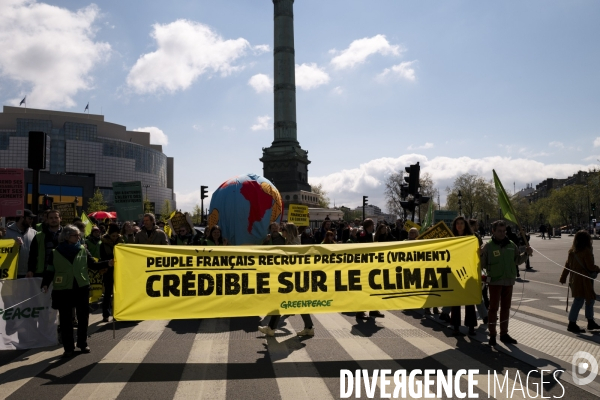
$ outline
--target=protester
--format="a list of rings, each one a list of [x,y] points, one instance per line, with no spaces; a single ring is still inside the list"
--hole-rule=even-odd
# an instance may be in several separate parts
[[[222,237],[221,230],[221,228],[217,225],[213,225],[208,232],[208,236],[206,240],[206,244],[209,246],[222,245],[228,245],[228,242],[226,238]]]
[[[38,232],[36,235],[35,241],[32,242],[29,255],[27,277],[42,277],[47,266],[53,250],[58,246],[59,240],[59,236],[63,229],[60,225],[61,218],[58,210],[49,210],[46,214],[46,222],[43,226],[42,231]]]
[[[539,228],[540,234],[541,232],[541,237],[542,239],[546,239],[545,235],[546,231],[546,226],[543,224],[541,224]]]
[[[302,232],[300,237],[301,239],[301,244],[305,245],[306,244],[314,244],[314,239],[312,235],[312,231],[310,227],[305,227],[305,228]]]
[[[482,302],[476,305],[477,311],[482,319],[483,324],[487,325],[488,321],[488,311],[486,305],[489,302],[487,294],[487,286],[485,282],[482,282]],[[469,223],[471,230],[478,240],[478,255],[481,250],[481,246],[483,245],[483,241],[481,235],[478,231],[478,224],[476,219],[470,219]],[[526,262],[529,266],[529,257]]]
[[[374,223],[372,219],[368,218],[362,223],[363,230],[358,236],[358,243],[373,243],[373,239]],[[378,311],[370,311],[368,317],[365,311],[360,311],[356,313],[356,319],[360,319],[365,320],[371,318],[369,317],[378,318],[376,317],[382,318],[386,316]]]
[[[131,222],[129,221],[125,221],[122,226],[121,229],[120,233],[123,240],[126,243],[132,244],[135,240],[135,230]]]
[[[320,229],[314,232],[313,238],[315,244],[319,244],[322,243],[325,237],[326,232],[331,230],[331,220],[327,216],[324,221],[323,221]]]
[[[458,216],[453,221],[451,230],[456,237],[473,235],[470,225],[463,216]],[[468,334],[472,336],[476,334],[474,329],[477,324],[477,318],[475,309],[475,305],[465,305],[465,316],[464,325],[468,327]],[[453,327],[453,335],[460,335],[459,326],[460,328],[461,314],[461,306],[453,306],[451,309],[451,316],[450,321]]]
[[[347,239],[346,243],[357,243],[358,241],[358,228],[354,227],[350,230],[350,234],[348,240]]]
[[[143,217],[143,229],[135,235],[135,243],[138,244],[161,245],[168,245],[169,241],[165,232],[159,229],[156,224],[156,220],[154,214],[150,213],[146,213]]]
[[[102,244],[100,247],[100,260],[105,261],[114,259],[114,248],[116,245],[124,242],[119,232],[119,228],[116,223],[109,224],[107,233],[102,238]],[[104,295],[102,306],[103,322],[109,322],[109,318],[111,314],[112,306],[112,300],[114,289],[114,268],[110,267],[103,275]]]
[[[417,228],[413,227],[408,231],[407,239],[404,240],[416,240],[419,235],[419,232]]]
[[[68,225],[60,231],[59,244],[56,249],[52,251],[48,261],[48,266],[44,273],[42,284],[42,292],[47,293],[49,285],[53,283],[52,298],[52,308],[58,309],[61,329],[62,344],[65,351],[63,357],[73,356],[75,347],[72,322],[74,319],[73,308],[75,308],[78,321],[77,338],[77,347],[84,353],[91,353],[87,343],[87,335],[89,312],[89,285],[88,268],[98,270],[114,266],[113,260],[102,262],[95,262],[90,253],[79,243],[80,231],[73,225]],[[49,214],[49,221],[52,214]]]
[[[42,211],[41,216],[41,222],[37,223],[35,227],[35,228],[37,232],[41,232],[44,228],[47,222],[47,217],[49,211],[51,211],[47,209],[47,210]]]
[[[36,230],[31,227],[36,216],[29,209],[24,209],[23,216],[19,217],[17,221],[7,227],[4,239],[14,239],[20,247],[19,252],[19,261],[17,273],[17,277],[18,279],[26,277],[28,270],[28,262],[30,253],[30,249],[36,237]]]
[[[175,236],[170,239],[170,243],[173,245],[198,245],[198,240],[195,235],[190,232],[189,226],[183,225],[179,227],[179,228]]]
[[[377,228],[377,229],[374,236],[374,242],[385,242],[394,240],[394,239],[388,231],[388,226],[384,224],[380,224]]]
[[[588,321],[587,330],[600,330],[600,326],[594,321],[594,306],[596,295],[593,285],[600,269],[594,262],[594,258],[591,235],[586,231],[581,230],[575,234],[572,246],[568,253],[568,258],[559,280],[560,284],[565,284],[568,276],[570,275],[569,286],[572,292],[573,301],[568,318],[569,322],[567,330],[574,333],[583,333],[586,331],[579,327],[576,322],[580,311],[585,302],[585,317]]]
[[[509,318],[513,288],[516,278],[515,264],[520,265],[533,253],[532,247],[527,246],[524,253],[519,253],[519,248],[506,237],[506,222],[499,220],[492,224],[492,239],[484,244],[481,250],[480,259],[481,267],[486,269],[489,281],[490,303],[488,321],[488,325],[490,336],[489,345],[496,346],[498,311],[500,308],[500,340],[505,343],[516,344],[516,340],[509,335],[508,330]]]
[[[333,231],[327,231],[325,234],[323,241],[322,240],[321,244],[335,244],[335,235]]]
[[[93,226],[90,235],[86,238],[85,243],[90,254],[97,259],[101,258],[100,252],[101,242],[101,234],[100,230],[97,226]]]
[[[269,225],[269,233],[263,242],[264,245],[285,245],[286,241],[285,237],[281,233],[281,226],[276,222],[274,222]]]

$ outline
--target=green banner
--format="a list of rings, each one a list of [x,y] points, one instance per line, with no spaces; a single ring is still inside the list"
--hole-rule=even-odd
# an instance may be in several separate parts
[[[131,182],[113,182],[114,206],[119,221],[135,221],[141,219],[143,212],[143,204],[142,187],[140,181],[135,181]]]

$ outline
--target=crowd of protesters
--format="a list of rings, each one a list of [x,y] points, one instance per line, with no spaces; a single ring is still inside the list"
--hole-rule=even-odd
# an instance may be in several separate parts
[[[84,238],[85,226],[79,218],[62,227],[60,213],[56,210],[46,210],[40,216],[40,222],[36,224],[36,215],[27,209],[25,213],[0,233],[5,238],[14,239],[20,248],[17,278],[40,277],[44,293],[53,283],[52,298],[53,308],[59,310],[59,331],[66,357],[73,356],[75,345],[84,353],[90,353],[87,339],[89,284],[88,270],[101,271],[104,290],[102,305],[103,321],[108,323],[112,312],[114,249],[117,244],[215,246],[229,245],[218,224],[202,231],[183,224],[172,231],[170,236],[165,233],[164,222],[157,222],[153,214],[145,214],[140,222],[127,221],[119,225],[113,222],[92,220],[91,234]],[[484,243],[482,235],[486,233],[476,221],[459,216],[452,221],[451,230],[455,236],[477,236],[479,245],[480,267],[483,275],[481,303],[466,304],[464,325],[468,327],[468,335],[474,335],[478,316],[489,329],[489,345],[495,345],[499,327],[500,341],[511,345],[518,342],[507,333],[513,287],[519,274],[518,265],[527,262],[527,269],[532,249],[527,244],[529,237],[513,233],[504,221],[500,220],[491,224],[491,238]],[[383,222],[376,224],[371,219],[333,222],[327,217],[315,231],[307,226],[298,227],[292,223],[272,223],[262,244],[276,246],[353,244],[416,240],[419,234],[418,228],[405,229],[405,221],[398,219],[394,225]],[[596,296],[590,277],[595,277],[600,269],[594,263],[591,236],[586,232],[580,230],[575,236],[560,282],[564,284],[569,276],[574,299],[569,319],[568,331],[579,333],[584,332],[576,325],[577,315],[584,304],[589,329],[600,329],[594,321],[593,307]],[[461,306],[443,307],[439,319],[450,323],[455,335],[460,335]],[[266,326],[260,326],[259,330],[267,336],[275,336],[281,316],[271,316]],[[310,314],[301,314],[305,326],[297,336],[314,336],[314,326]],[[356,319],[385,318],[384,314],[377,310],[356,312]],[[77,343],[73,338],[73,327],[77,327]],[[440,313],[438,308],[433,308],[434,315]],[[425,309],[425,314],[432,314],[431,309]]]

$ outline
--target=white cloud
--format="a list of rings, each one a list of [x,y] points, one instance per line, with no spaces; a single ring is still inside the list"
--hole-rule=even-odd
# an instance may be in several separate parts
[[[0,28],[0,75],[24,85],[22,94],[9,101],[16,106],[27,93],[27,105],[31,107],[44,108],[72,107],[76,105],[73,98],[79,91],[93,88],[93,80],[90,74],[94,66],[108,58],[111,51],[110,44],[94,41],[95,27],[100,11],[96,5],[92,4],[75,12],[62,8],[30,0],[1,1]]]
[[[296,86],[304,90],[309,90],[317,87],[321,85],[326,84],[330,81],[330,77],[324,70],[320,68],[314,63],[308,64],[305,63],[300,65],[296,64],[295,68],[295,72]]]
[[[273,129],[273,125],[270,123],[271,117],[267,115],[265,116],[261,116],[257,117],[257,123],[251,127],[251,130],[255,131],[260,130],[269,130]]]
[[[420,161],[421,173],[427,172],[431,174],[435,185],[440,191],[442,205],[445,204],[445,188],[452,185],[455,178],[464,173],[478,174],[488,179],[492,179],[492,169],[496,170],[501,180],[508,183],[517,182],[517,191],[527,183],[536,184],[550,177],[559,178],[564,178],[575,173],[580,170],[587,170],[595,164],[549,164],[525,158],[514,158],[497,156],[478,159],[467,157],[437,157],[430,159],[423,155],[417,154],[408,154],[395,158],[380,158],[361,164],[355,168],[339,171],[323,176],[309,178],[310,184],[323,184],[323,188],[327,191],[330,198],[335,198],[337,204],[352,207],[359,205],[362,199],[361,195],[369,195],[370,203],[386,209],[384,194],[384,182],[387,176],[394,172],[403,171],[405,167]]]
[[[333,94],[339,95],[343,94],[344,91],[342,87],[340,86],[338,86],[332,89],[332,91]]]
[[[564,144],[561,142],[557,141],[553,141],[549,143],[550,148],[551,147],[559,148],[561,149],[565,148]]]
[[[267,44],[263,44],[265,45],[257,45],[253,47],[254,52],[255,54],[259,54],[266,53],[270,51],[270,46]]]
[[[434,144],[429,142],[426,142],[425,144],[421,146],[417,146],[409,145],[407,149],[410,150],[425,149],[429,149],[434,147]]]
[[[134,129],[134,131],[145,132],[150,132],[150,140],[151,144],[164,145],[168,145],[168,138],[166,134],[160,129],[156,127],[144,127],[140,128]]]
[[[389,43],[384,35],[380,34],[370,38],[364,38],[353,41],[348,48],[339,52],[335,50],[330,50],[330,54],[338,54],[331,60],[331,64],[337,69],[341,69],[350,68],[365,62],[368,57],[374,54],[391,55],[399,56],[403,49],[398,45],[392,45]]]
[[[183,193],[176,191],[177,208],[184,212],[188,212],[192,213],[195,205],[200,206],[200,190],[196,189],[191,192],[187,193]],[[212,191],[209,190],[209,194],[207,199],[204,199],[204,207],[207,208],[209,207],[212,196]]]
[[[200,75],[213,73],[226,76],[237,70],[243,69],[243,66],[236,66],[232,63],[243,56],[250,47],[249,42],[245,39],[225,40],[221,37],[208,26],[195,22],[181,19],[168,24],[154,24],[151,36],[155,39],[157,47],[156,51],[142,55],[131,69],[127,78],[127,85],[139,93],[150,93],[162,91],[172,92],[187,89]]]
[[[273,83],[271,79],[268,75],[262,74],[257,74],[252,76],[248,82],[249,85],[254,88],[257,93],[268,92],[272,92],[273,88]]]
[[[415,60],[413,61],[405,62],[395,65],[390,68],[386,68],[382,73],[378,75],[378,78],[382,80],[389,76],[397,77],[408,80],[413,82],[416,80],[415,69],[411,66],[417,61]]]
[[[594,141],[594,147],[600,147],[600,137],[597,137]]]

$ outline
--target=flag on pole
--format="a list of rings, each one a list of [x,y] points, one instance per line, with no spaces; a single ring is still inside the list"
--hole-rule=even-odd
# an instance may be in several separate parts
[[[82,212],[81,218],[82,220],[82,222],[85,226],[85,237],[89,236],[91,234],[93,226],[93,224],[86,214],[84,213],[86,212]]]
[[[26,95],[21,101],[19,105],[21,106],[22,105],[25,103],[26,105]]]
[[[501,208],[503,217],[508,220],[518,225],[519,225],[517,217],[513,207],[507,194],[494,169],[493,171],[494,181],[495,186],[498,196],[498,202]]]
[[[87,111],[89,112],[89,102],[88,102],[84,110],[84,112]]]
[[[428,210],[420,230],[419,233],[423,233],[425,231],[433,225],[433,215],[434,211],[433,206],[433,202],[434,201],[430,200]]]

